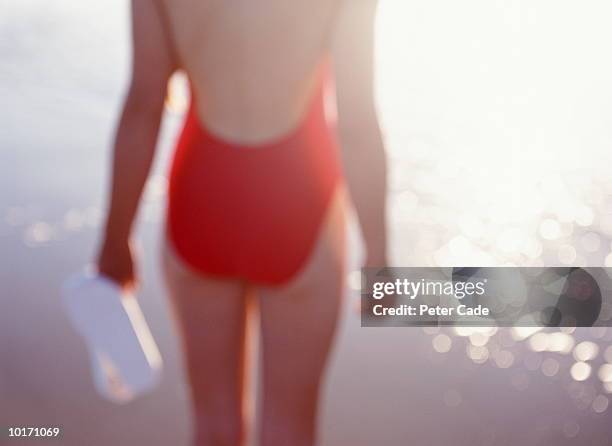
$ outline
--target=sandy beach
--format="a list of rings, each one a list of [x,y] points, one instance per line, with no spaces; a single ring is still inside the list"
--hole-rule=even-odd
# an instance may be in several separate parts
[[[514,2],[510,9],[474,0],[462,9],[447,0],[408,6],[384,0],[380,15],[379,98],[391,163],[392,185],[390,199],[394,262],[401,266],[473,264],[525,266],[571,264],[612,267],[612,194],[611,163],[612,61],[598,56],[612,49],[612,32],[603,19],[612,7],[598,0],[579,10],[566,0],[553,7],[543,0]],[[98,241],[113,130],[128,74],[128,4],[120,0],[98,3],[64,0],[51,2],[0,0],[0,188],[0,426],[62,426],[63,437],[56,445],[188,445],[190,432],[188,398],[178,341],[169,315],[159,266],[160,244],[165,202],[165,175],[174,137],[183,117],[179,111],[168,110],[154,174],[149,183],[138,223],[138,239],[142,247],[140,303],[164,358],[163,382],[153,393],[125,406],[115,406],[97,397],[89,374],[86,350],[60,306],[60,288],[65,279],[91,260]],[[348,289],[343,314],[325,386],[320,425],[321,446],[414,446],[609,445],[612,437],[612,386],[598,378],[599,367],[612,361],[612,329],[578,329],[568,333],[561,349],[555,350],[547,329],[538,342],[509,328],[479,332],[443,328],[360,328],[356,291]],[[579,381],[572,373],[576,345],[588,341],[590,374]],[[569,20],[583,32],[573,41],[565,34],[564,21]],[[439,39],[441,30],[457,39]],[[40,444],[23,440],[7,444]]]

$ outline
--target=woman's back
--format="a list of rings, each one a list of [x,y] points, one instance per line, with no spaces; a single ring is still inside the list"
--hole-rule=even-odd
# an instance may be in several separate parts
[[[164,4],[177,57],[190,78],[200,119],[210,131],[229,141],[254,144],[267,142],[290,132],[299,125],[314,89],[317,72],[331,44],[333,30],[342,0],[171,0],[161,0]]]

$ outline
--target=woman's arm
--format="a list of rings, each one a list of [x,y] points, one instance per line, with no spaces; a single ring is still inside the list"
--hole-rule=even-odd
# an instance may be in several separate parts
[[[131,82],[123,107],[114,145],[111,194],[102,246],[98,258],[98,268],[100,272],[124,286],[133,284],[135,277],[130,246],[131,227],[137,211],[140,198],[153,160],[164,104],[167,82],[176,67],[167,41],[163,22],[153,0],[132,0],[133,61]]]
[[[385,153],[377,116],[374,95],[374,24],[377,7],[377,0],[346,1],[339,23],[336,45],[334,51],[334,68],[336,76],[338,108],[338,122],[343,154],[344,166],[349,192],[356,209],[368,253],[366,266],[386,266],[386,198],[387,174]]]

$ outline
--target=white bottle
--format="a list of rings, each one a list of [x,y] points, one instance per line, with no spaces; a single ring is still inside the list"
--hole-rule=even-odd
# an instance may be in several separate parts
[[[118,404],[129,402],[136,397],[153,389],[159,381],[162,365],[161,356],[137,301],[133,295],[125,292],[114,282],[90,271],[76,275],[68,280],[63,289],[63,299],[66,311],[75,329],[83,338],[89,352],[91,369],[96,390],[104,397]]]

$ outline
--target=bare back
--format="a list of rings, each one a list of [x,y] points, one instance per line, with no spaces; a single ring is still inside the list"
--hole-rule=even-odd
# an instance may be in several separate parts
[[[341,0],[162,0],[166,9],[177,58],[190,79],[200,120],[213,133],[229,141],[252,144],[263,143],[290,132],[298,125],[310,98],[317,70],[330,49],[336,17],[339,13]]]

